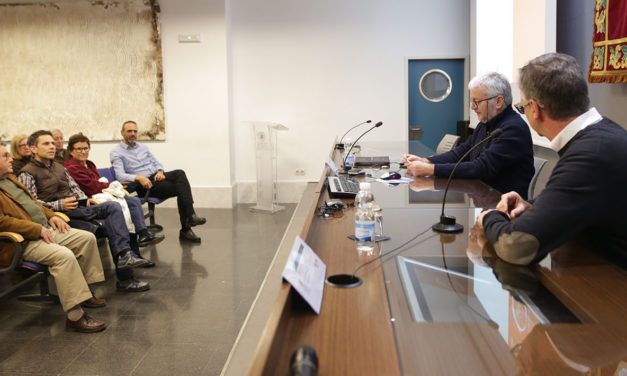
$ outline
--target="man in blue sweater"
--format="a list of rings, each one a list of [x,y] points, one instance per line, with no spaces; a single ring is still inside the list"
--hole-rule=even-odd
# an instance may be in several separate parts
[[[513,110],[511,88],[507,78],[495,72],[473,78],[469,84],[471,106],[480,121],[471,137],[451,151],[425,158],[407,154],[404,159],[408,174],[414,176],[429,176],[448,177],[456,164],[465,153],[496,129],[502,129],[502,134],[476,148],[461,162],[454,175],[455,178],[479,179],[501,192],[516,191],[526,199],[529,184],[534,174],[532,138],[527,125],[521,117]]]
[[[572,239],[585,240],[593,244],[592,249],[603,253],[623,265],[627,259],[627,196],[625,192],[627,181],[624,165],[627,160],[627,132],[619,125],[599,114],[595,108],[590,108],[587,84],[581,69],[573,57],[557,53],[550,53],[535,58],[520,70],[520,87],[523,100],[515,106],[520,112],[525,114],[534,130],[551,141],[551,148],[557,151],[560,157],[544,190],[531,204],[515,192],[504,194],[496,209],[482,213],[478,218],[478,224],[483,227],[486,237],[493,245],[498,256],[507,262],[524,265],[539,261],[551,251]]]

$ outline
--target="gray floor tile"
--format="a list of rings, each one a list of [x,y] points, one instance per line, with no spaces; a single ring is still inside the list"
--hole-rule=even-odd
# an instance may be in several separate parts
[[[114,271],[107,244],[99,246],[107,280],[92,287],[96,295],[107,300],[107,307],[87,310],[92,316],[109,321],[107,331],[88,335],[65,331],[65,315],[59,304],[21,302],[11,298],[0,303],[0,374],[123,375],[218,375],[221,370],[285,230],[295,206],[290,204],[287,211],[272,215],[250,213],[246,204],[233,209],[200,209],[197,214],[207,217],[208,223],[193,229],[204,240],[199,245],[180,242],[178,238],[179,223],[176,209],[157,208],[157,221],[164,226],[165,241],[142,249],[142,254],[157,263],[157,268],[135,269],[135,277],[153,285],[151,291],[140,293],[123,293],[116,291]],[[33,362],[33,353],[42,354]]]
[[[77,357],[66,366],[61,373],[64,375],[129,375],[141,361],[150,349],[151,345],[140,341],[136,341],[132,338],[128,338],[124,341],[119,341],[114,338],[103,336],[89,346]]]
[[[27,342],[33,341],[33,338],[23,339],[1,338],[0,341],[0,364],[4,364],[5,361],[10,358],[16,353],[21,352],[24,347],[29,343]]]
[[[232,345],[230,344],[223,344],[215,346],[215,350],[212,356],[207,364],[203,370],[202,375],[205,376],[215,376],[220,375],[221,370],[227,359]]]
[[[133,376],[172,375],[184,375],[189,376],[200,375],[212,356],[214,352],[211,346],[204,345],[190,344],[160,345],[158,344],[151,347],[147,354],[144,358],[132,373]]]
[[[59,373],[78,356],[85,350],[85,344],[81,341],[60,341],[49,338],[37,338],[37,339],[26,343],[16,351],[0,363],[0,369],[4,372],[11,371],[37,373]]]

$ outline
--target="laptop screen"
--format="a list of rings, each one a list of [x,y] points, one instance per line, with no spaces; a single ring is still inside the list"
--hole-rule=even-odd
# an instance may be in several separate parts
[[[332,159],[328,158],[326,162],[326,164],[329,168],[331,170],[331,174],[330,175],[334,176],[338,176],[339,172],[339,170],[336,165]]]

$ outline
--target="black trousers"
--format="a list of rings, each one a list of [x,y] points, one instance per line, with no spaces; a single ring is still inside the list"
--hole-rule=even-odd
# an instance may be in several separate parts
[[[158,198],[164,200],[173,197],[177,197],[178,210],[182,229],[189,229],[188,220],[195,212],[193,206],[193,199],[190,185],[184,170],[172,170],[174,171],[164,172],[166,179],[158,182],[154,180],[155,173],[149,177],[153,182],[153,185],[149,192],[149,196]],[[135,182],[135,189],[139,197],[145,197],[147,190]]]

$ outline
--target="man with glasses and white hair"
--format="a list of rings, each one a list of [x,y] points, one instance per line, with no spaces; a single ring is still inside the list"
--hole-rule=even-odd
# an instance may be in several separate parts
[[[535,58],[520,70],[520,87],[523,100],[515,107],[526,116],[534,130],[551,141],[551,148],[558,152],[560,157],[543,192],[531,204],[515,192],[504,194],[496,209],[481,214],[478,218],[478,224],[483,227],[487,240],[493,244],[498,256],[508,262],[516,264],[528,264],[539,261],[551,251],[572,239],[577,239],[589,241],[594,251],[601,252],[623,265],[627,265],[627,196],[625,192],[627,181],[624,165],[627,160],[627,131],[609,119],[601,116],[595,108],[590,108],[587,83],[580,67],[574,57],[558,53],[550,53]]]
[[[479,179],[501,192],[515,191],[526,199],[529,184],[534,174],[532,139],[528,126],[512,107],[511,87],[506,77],[499,73],[493,72],[473,78],[469,84],[471,107],[475,112],[480,122],[471,136],[467,140],[450,151],[425,158],[413,155],[405,155],[404,160],[408,174],[414,176],[427,176],[448,177],[456,164],[465,153],[496,129],[502,129],[502,134],[476,148],[459,165],[454,175],[455,178]]]

